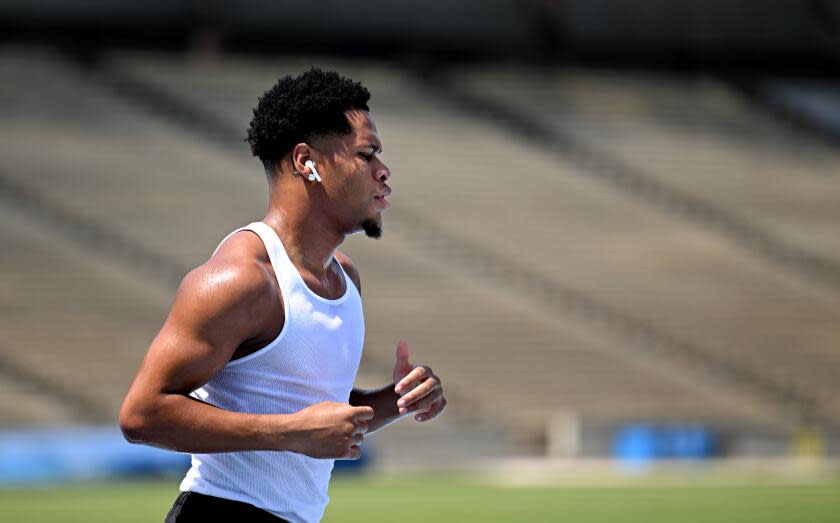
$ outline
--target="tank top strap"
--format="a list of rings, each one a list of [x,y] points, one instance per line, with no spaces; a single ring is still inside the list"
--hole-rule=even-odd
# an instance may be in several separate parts
[[[282,288],[297,285],[297,281],[295,277],[298,273],[287,254],[283,245],[279,237],[271,227],[263,222],[253,222],[229,233],[219,244],[212,254],[214,254],[218,251],[222,244],[235,234],[242,231],[250,231],[256,234],[260,238],[264,245],[275,274]]]
[[[222,240],[216,250],[232,235],[244,230],[249,230],[258,235],[264,244],[278,281],[283,288],[290,290],[299,289],[319,301],[333,305],[337,305],[343,302],[347,298],[354,295],[360,300],[358,290],[342,265],[338,261],[334,256],[333,261],[338,265],[345,283],[345,291],[341,297],[334,299],[329,299],[321,297],[308,288],[298,270],[291,261],[281,239],[273,228],[264,222],[259,221],[251,223],[232,232]]]
[[[248,229],[247,225],[234,230],[224,237],[219,243],[213,252],[211,256],[216,254],[223,244],[231,237],[235,234],[244,230]]]
[[[252,231],[260,237],[264,244],[268,253],[271,262],[278,277],[289,278],[288,283],[295,283],[294,276],[298,274],[297,270],[294,266],[289,257],[282,242],[276,232],[267,223],[257,221],[245,226],[243,229]]]

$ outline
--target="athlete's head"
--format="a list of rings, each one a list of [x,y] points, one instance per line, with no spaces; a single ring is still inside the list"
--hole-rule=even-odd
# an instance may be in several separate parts
[[[367,104],[370,94],[364,86],[334,72],[312,69],[296,77],[284,76],[260,98],[249,127],[247,140],[253,154],[262,160],[272,186],[282,179],[283,185],[294,184],[305,191],[310,202],[326,215],[337,228],[346,234],[363,230],[371,237],[381,236],[381,211],[389,205],[382,196],[390,192],[386,182],[390,176],[389,170],[377,156],[383,148]],[[304,164],[311,159],[322,179],[320,183],[307,180],[310,169]]]

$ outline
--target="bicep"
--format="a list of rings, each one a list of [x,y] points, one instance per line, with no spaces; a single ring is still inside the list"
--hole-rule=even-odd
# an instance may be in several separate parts
[[[180,286],[168,318],[150,346],[135,380],[135,385],[148,392],[171,394],[188,394],[208,381],[227,364],[240,344],[250,337],[254,329],[253,300],[253,285],[237,280],[241,275],[196,270],[185,278]]]
[[[235,348],[221,340],[207,339],[188,326],[181,325],[169,319],[151,344],[138,373],[137,381],[147,390],[156,393],[179,394],[187,394],[203,385],[222,369],[229,360]]]

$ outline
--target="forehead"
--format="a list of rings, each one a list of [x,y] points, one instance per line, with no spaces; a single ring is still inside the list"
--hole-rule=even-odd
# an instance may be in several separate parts
[[[347,119],[351,126],[352,131],[346,138],[354,143],[350,145],[375,145],[381,149],[381,143],[376,126],[375,122],[368,111],[360,110],[350,110],[345,113]]]

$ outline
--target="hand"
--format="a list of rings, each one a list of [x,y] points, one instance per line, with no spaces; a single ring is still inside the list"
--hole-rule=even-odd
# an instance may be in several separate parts
[[[404,339],[397,344],[396,355],[396,363],[393,375],[395,386],[395,392],[401,396],[397,403],[400,415],[415,412],[415,420],[422,422],[430,420],[439,415],[446,407],[441,381],[428,366],[414,366],[409,363],[409,355],[408,344]]]
[[[295,414],[288,450],[304,454],[313,458],[358,459],[361,454],[359,446],[368,430],[368,421],[374,417],[373,408],[366,406],[356,407],[346,404],[332,402],[322,402],[303,409]]]

